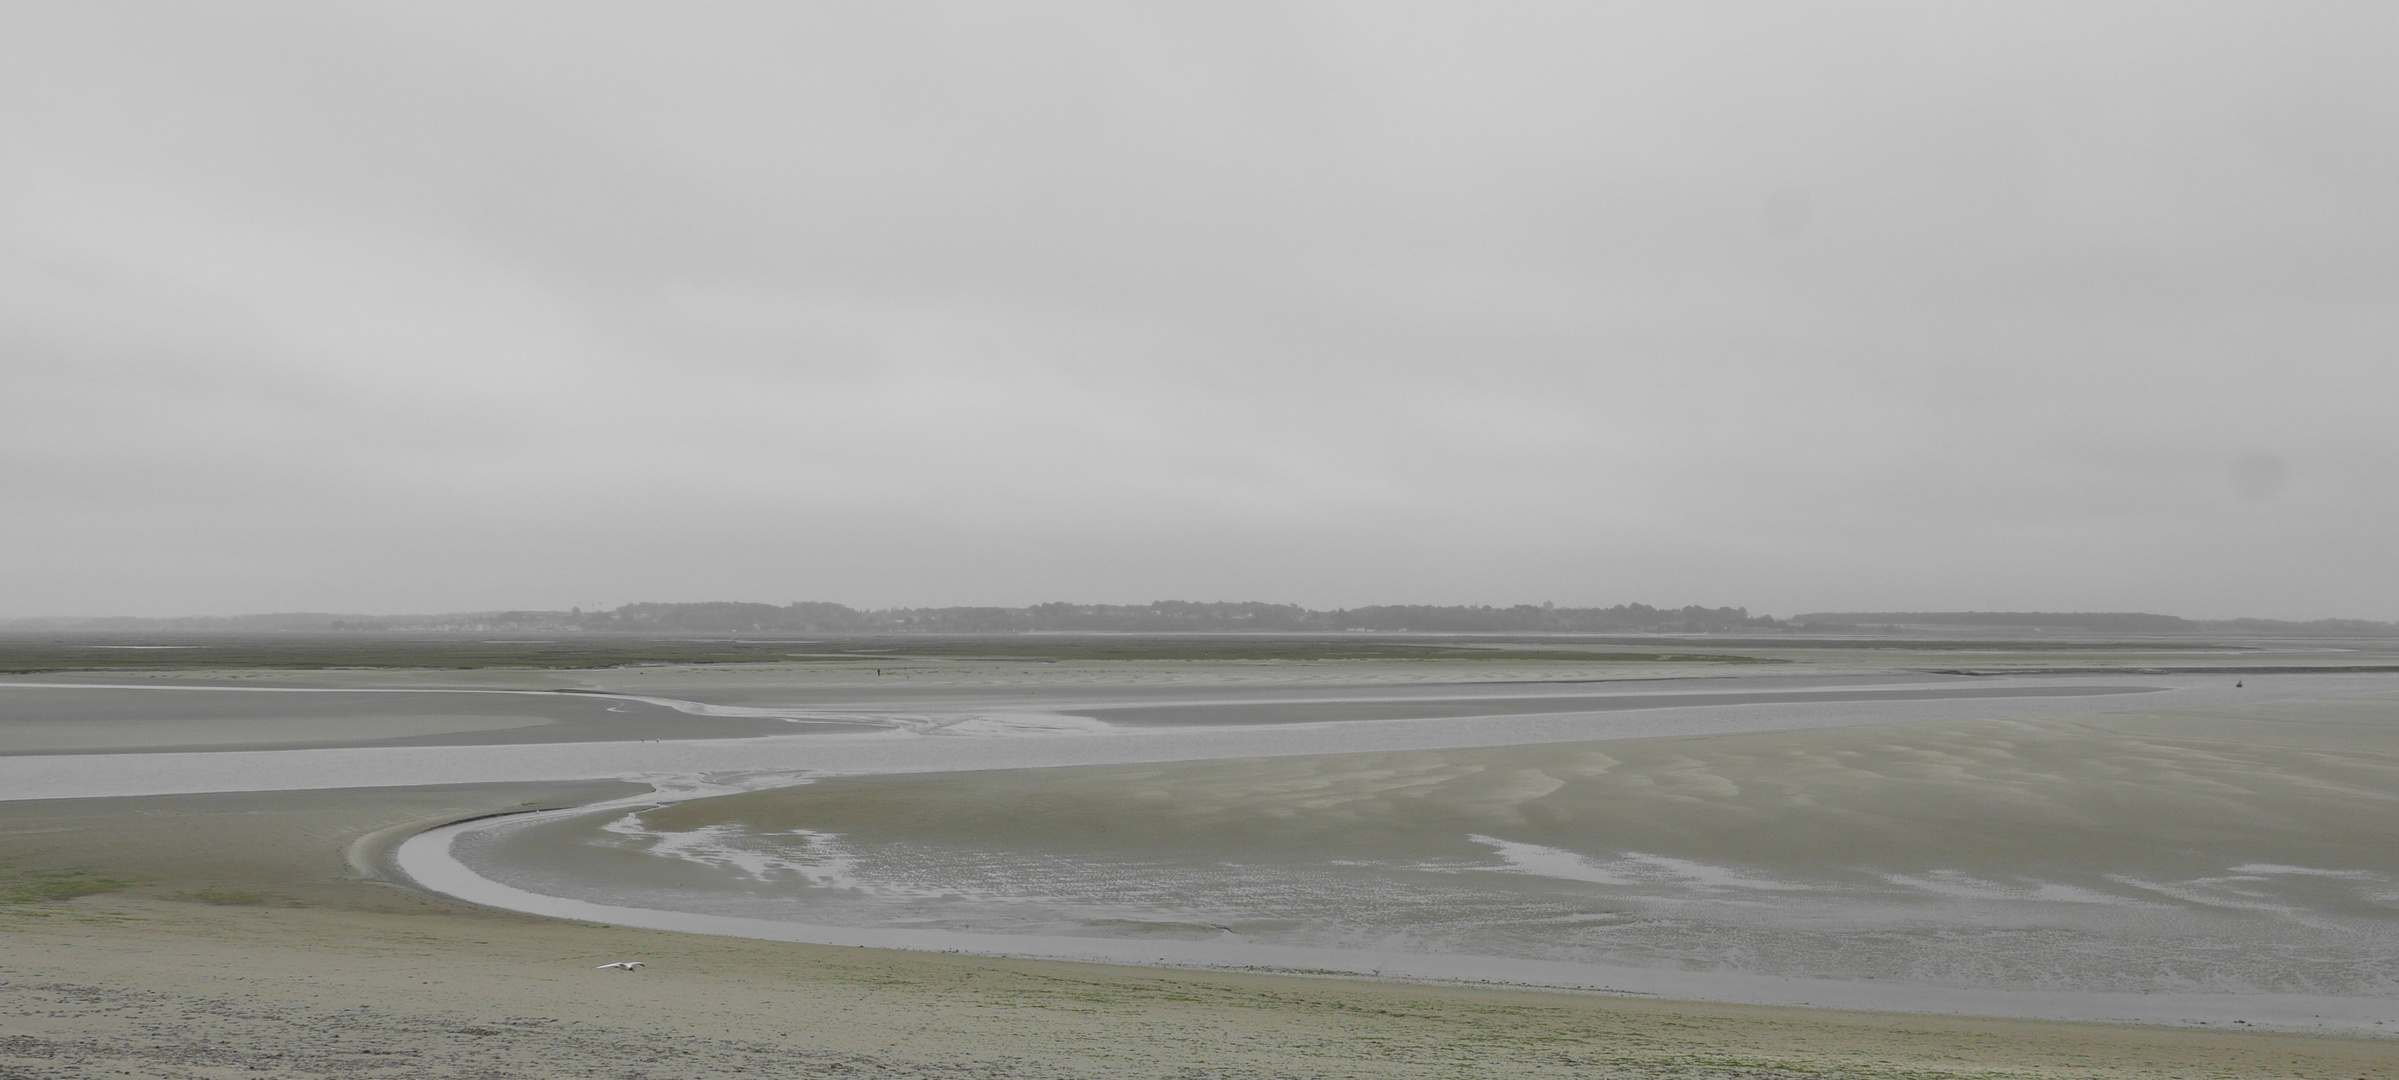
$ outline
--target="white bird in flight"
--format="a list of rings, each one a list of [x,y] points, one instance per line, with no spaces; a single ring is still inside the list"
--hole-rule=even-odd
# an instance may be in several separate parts
[[[630,972],[645,966],[643,962],[637,961],[622,961],[598,965],[596,969],[618,969]]]

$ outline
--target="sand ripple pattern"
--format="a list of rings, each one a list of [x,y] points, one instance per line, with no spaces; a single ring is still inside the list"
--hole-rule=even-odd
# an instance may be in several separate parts
[[[1307,945],[2011,988],[2399,995],[2399,851],[2387,834],[2399,811],[2399,720],[2389,700],[2285,705],[2266,713],[2125,714],[2078,720],[1956,722],[1602,743],[840,779],[498,833],[461,857],[518,887],[615,903],[838,925]]]

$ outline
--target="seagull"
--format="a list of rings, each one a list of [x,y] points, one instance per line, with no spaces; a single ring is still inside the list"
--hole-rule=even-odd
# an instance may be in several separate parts
[[[637,961],[622,961],[598,965],[597,969],[603,970],[610,969],[617,969],[630,972],[645,966],[643,962]]]

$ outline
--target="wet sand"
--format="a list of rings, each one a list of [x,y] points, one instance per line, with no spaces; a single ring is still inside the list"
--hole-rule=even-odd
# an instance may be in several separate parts
[[[782,775],[910,772],[1527,744],[2005,716],[2076,715],[2137,707],[2200,707],[2313,693],[2345,696],[2386,691],[2399,683],[2390,675],[2332,675],[2263,680],[2245,691],[2214,677],[2167,676],[2132,684],[2165,688],[2145,695],[2104,692],[2129,685],[2110,675],[1997,680],[1944,679],[1930,685],[1901,671],[1888,686],[1808,686],[1781,675],[1753,693],[1746,677],[1609,687],[1646,707],[1546,711],[1554,700],[1602,697],[1589,684],[1357,682],[1359,671],[1304,668],[1260,685],[1262,665],[1190,665],[1168,684],[1109,684],[1060,665],[1061,683],[989,688],[994,701],[980,705],[959,687],[886,691],[818,683],[828,672],[585,672],[596,693],[559,694],[534,689],[556,673],[472,673],[484,700],[601,709],[616,738],[544,738],[565,725],[266,750],[229,745],[193,752],[123,746],[105,754],[0,755],[0,799],[666,776],[741,772]],[[1338,706],[1342,696],[1372,699],[1372,710],[1428,709],[1448,715],[1323,722],[1113,725],[1063,710],[1138,706],[1216,709],[1233,722],[1291,707]],[[307,701],[317,695],[164,690],[132,692],[265,701]],[[788,734],[707,738],[704,724],[721,718]],[[0,683],[0,705],[18,695],[56,693]],[[417,694],[365,694],[375,702],[403,701]],[[810,717],[817,727],[799,728],[782,717]]]
[[[2094,685],[2023,686],[1964,686],[1921,688],[1797,689],[1713,692],[1686,689],[1670,693],[1559,694],[1555,692],[1501,696],[1448,695],[1402,699],[1322,701],[1220,702],[1081,709],[1071,713],[1122,726],[1214,726],[1473,717],[1559,713],[1582,713],[1717,706],[1813,704],[2016,698],[2056,698],[2158,693],[2162,687]]]
[[[516,786],[15,802],[0,811],[0,860],[12,882],[73,869],[134,884],[81,898],[0,903],[0,1075],[525,1077],[729,1075],[943,1077],[1767,1077],[2399,1077],[2399,1044],[2375,1039],[1949,1018],[1674,1002],[1592,995],[1186,972],[782,944],[619,929],[472,908],[367,878],[348,856],[375,867],[381,843],[424,819],[603,797],[623,788]],[[635,975],[592,969],[617,958],[647,962]]]
[[[1080,682],[1073,668],[1042,672],[1055,678],[1019,685],[987,683],[926,687],[902,676],[849,686],[840,673],[790,667],[688,672],[664,694],[644,685],[650,672],[452,672],[470,686],[401,685],[424,673],[312,672],[305,678],[173,673],[88,681],[30,678],[0,679],[0,756],[632,742],[928,730],[991,711],[1105,718],[1124,725],[1294,723],[1347,719],[1397,719],[1689,706],[1706,702],[1675,696],[1652,702],[1622,686],[1702,687],[1731,682],[1758,688],[1722,702],[1773,703],[1822,696],[1826,686],[1872,677],[1507,680],[1448,684],[1385,683],[1284,684],[1265,702],[1242,665],[1202,665],[1175,683]],[[1924,699],[2028,693],[1960,684],[1921,691]],[[1916,699],[1910,692],[1885,688],[1827,700]],[[1966,679],[1899,675],[1900,681],[1974,682]],[[1572,694],[1572,687],[1610,686],[1610,695]],[[2067,695],[2111,690],[2031,691]]]
[[[2383,1039],[1960,1018],[1685,1002],[1621,996],[1121,967],[755,941],[582,924],[466,905],[391,881],[386,854],[402,838],[460,816],[593,801],[640,790],[617,782],[532,783],[539,778],[691,777],[779,769],[970,774],[997,766],[1156,761],[1367,751],[1405,754],[1631,735],[1973,719],[1978,708],[2120,713],[2158,702],[2163,724],[2223,696],[2216,679],[2088,674],[2082,685],[2174,685],[2161,695],[1711,708],[1240,726],[1113,727],[1100,739],[990,722],[868,737],[742,738],[732,724],[762,724],[794,701],[905,721],[1149,705],[1255,706],[1371,695],[1408,699],[1568,696],[1689,688],[1775,691],[1976,684],[1924,669],[1972,658],[1785,649],[1794,664],[1777,676],[1683,665],[1612,669],[1603,686],[1572,665],[1180,664],[737,666],[565,671],[251,671],[93,677],[92,682],[355,689],[591,690],[765,711],[710,717],[601,708],[580,740],[546,742],[580,722],[540,712],[376,705],[365,728],[329,717],[98,714],[130,726],[35,732],[0,759],[0,1076],[609,1076],[778,1075],[1193,1077],[1337,1076],[2392,1077],[2399,1050]],[[2381,685],[2371,677],[2317,676],[2306,682],[2355,697]],[[1361,806],[1399,796],[1319,774]],[[2031,668],[2089,660],[2023,652],[1987,660]],[[2271,678],[2251,680],[2250,700],[2305,696]],[[225,793],[41,800],[35,795],[210,791]],[[633,976],[592,970],[600,961],[631,958],[651,965]],[[1210,784],[1194,776],[1172,791],[1206,800]]]
[[[588,686],[540,686],[562,678],[546,671],[517,684],[461,688],[381,686],[385,673],[344,673],[355,685],[272,685],[153,676],[133,683],[0,679],[0,755],[136,753],[712,739],[933,729],[961,716],[997,712],[1085,717],[1120,726],[1278,724],[1612,711],[1716,705],[1948,700],[1952,698],[2078,696],[2149,692],[2155,687],[2083,685],[1995,687],[1956,677],[1719,677],[1373,685],[1281,686],[1267,699],[1249,685],[1079,686],[1070,681],[1015,687],[985,685],[947,694],[918,687],[818,686],[803,678],[770,687],[678,686],[676,695],[613,690],[625,677],[615,672]],[[1952,685],[1842,690],[1843,683],[1938,680]],[[1708,693],[1706,687],[1735,685],[1742,691]],[[346,681],[318,672],[315,683]]]
[[[365,689],[157,683],[130,685],[13,680],[0,682],[0,755],[191,752],[385,746],[478,745],[616,741],[661,738],[737,738],[790,733],[795,726],[784,718],[697,715],[634,698],[531,689]]]
[[[2245,1019],[2291,1026],[2399,1024],[2399,858],[2386,829],[2399,815],[2399,698],[2080,717],[1944,722],[1566,744],[827,779],[808,785],[482,829],[466,862],[519,892],[491,891],[434,863],[425,881],[489,903],[660,928],[1025,955],[1408,973],[1756,1001],[2158,1021]]]

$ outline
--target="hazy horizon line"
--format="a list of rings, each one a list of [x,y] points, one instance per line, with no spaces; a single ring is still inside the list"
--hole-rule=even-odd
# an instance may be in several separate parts
[[[1144,603],[1098,603],[1050,601],[1021,605],[984,604],[853,606],[833,601],[800,600],[783,603],[727,601],[635,601],[609,607],[495,608],[432,612],[392,612],[280,611],[225,614],[125,615],[58,614],[0,617],[0,629],[37,630],[176,628],[174,624],[255,624],[278,620],[332,620],[336,628],[357,630],[400,629],[394,626],[350,625],[354,623],[421,623],[541,618],[588,619],[634,610],[750,609],[843,611],[866,617],[916,613],[1057,613],[1128,614],[1179,609],[1220,612],[1235,609],[1268,610],[1308,616],[1397,611],[1518,613],[1651,612],[1662,616],[1688,612],[1730,616],[1767,628],[1830,620],[1851,625],[1887,625],[1909,621],[1956,625],[2030,625],[2023,620],[2145,619],[2188,623],[2298,626],[2348,624],[2399,628],[2399,621],[2330,616],[2307,619],[2281,619],[2245,616],[2205,617],[2152,612],[2024,609],[1815,610],[1777,616],[1737,606],[1662,606],[1630,601],[1611,605],[1561,605],[1553,602],[1502,604],[1371,604],[1314,608],[1296,603],[1257,600],[1235,601],[1154,600]],[[1996,621],[1975,624],[1974,616]]]

